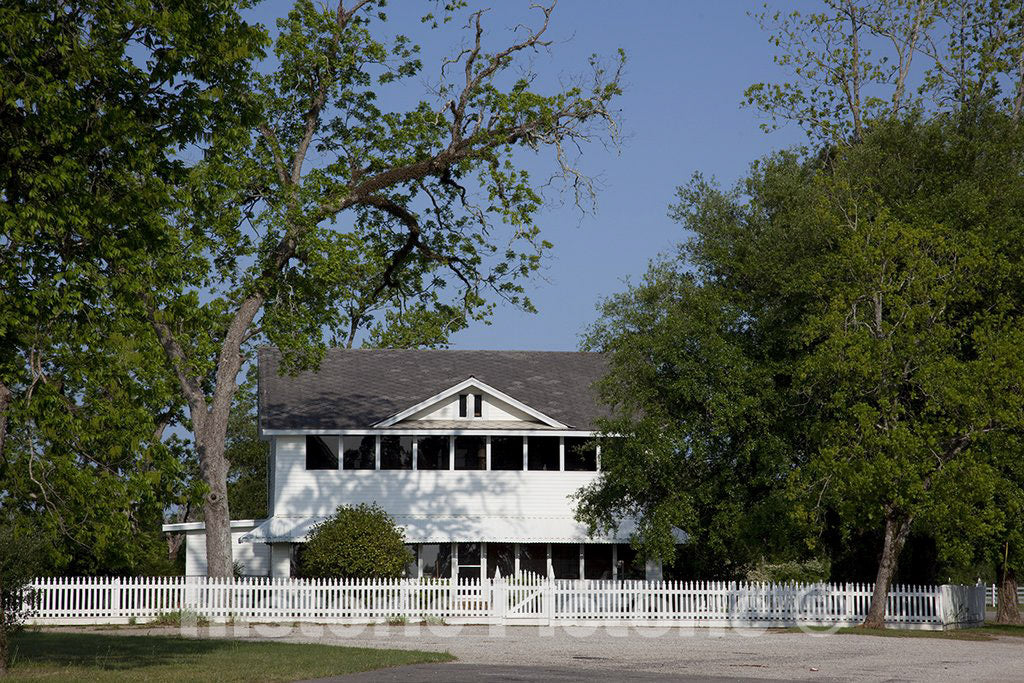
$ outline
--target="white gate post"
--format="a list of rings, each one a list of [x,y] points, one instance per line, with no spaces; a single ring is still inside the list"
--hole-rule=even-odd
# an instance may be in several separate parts
[[[122,616],[121,597],[121,577],[114,577],[111,583],[110,590],[111,592],[110,599],[111,618],[119,618]]]
[[[545,580],[543,593],[545,602],[545,614],[548,626],[554,626],[555,600],[555,580],[550,576]]]

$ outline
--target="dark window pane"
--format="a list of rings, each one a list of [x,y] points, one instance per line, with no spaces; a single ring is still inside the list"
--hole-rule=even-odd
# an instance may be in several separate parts
[[[520,544],[520,573],[532,572],[543,577],[547,577],[547,549],[546,544],[541,543],[539,544]]]
[[[381,436],[381,469],[402,469],[407,470],[412,469],[412,436]]]
[[[458,560],[460,565],[479,565],[481,562],[481,547],[479,543],[458,543]]]
[[[523,470],[523,436],[491,436],[491,470]]]
[[[422,577],[427,578],[449,578],[451,575],[451,547],[449,543],[443,544],[422,544],[420,547],[420,555],[422,559]]]
[[[482,394],[474,394],[474,417],[482,417]]]
[[[589,543],[584,545],[584,570],[586,579],[595,579],[608,580],[613,578],[612,573],[612,554],[613,546],[610,544],[603,544]]]
[[[510,543],[487,543],[487,574],[488,578],[494,578],[496,575],[496,571],[500,571],[501,576],[507,578],[512,577],[514,573],[515,563],[514,545]]]
[[[417,460],[417,468],[423,470],[449,470],[449,436],[427,436],[419,438],[417,446],[418,451]]]
[[[528,458],[528,470],[559,471],[559,437],[536,437],[530,436],[528,440],[527,454]]]
[[[337,444],[338,440],[336,436],[323,437],[319,436],[306,436],[306,453],[305,466],[307,470],[338,470],[338,463]]]
[[[552,544],[551,550],[552,554],[552,566],[555,579],[579,579],[580,548],[579,544]]]
[[[646,579],[646,573],[645,562],[638,555],[635,549],[630,544],[619,544],[616,549],[617,555],[618,580],[642,580]]]
[[[376,461],[375,445],[376,437],[372,435],[365,436],[347,436],[343,438],[344,448],[344,469],[375,469]]]
[[[459,416],[463,418],[467,417],[467,394],[459,394]]]
[[[464,566],[459,566],[458,577],[460,581],[471,579],[480,579],[481,573],[481,568],[478,566],[472,566],[468,567]]]
[[[597,467],[597,463],[596,446],[592,444],[592,440],[587,438],[573,437],[565,437],[565,471],[596,471]]]
[[[486,468],[486,444],[485,437],[479,436],[455,436],[455,470],[481,470]]]

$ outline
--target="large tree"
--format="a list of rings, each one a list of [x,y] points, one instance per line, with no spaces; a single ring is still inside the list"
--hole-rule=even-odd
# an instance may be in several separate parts
[[[819,526],[832,514],[846,533],[875,526],[884,532],[868,626],[882,626],[885,600],[905,540],[915,522],[939,519],[966,529],[979,510],[949,500],[957,481],[985,481],[997,487],[1006,438],[1024,428],[1024,254],[1022,250],[1021,132],[1010,116],[987,109],[923,120],[918,116],[866,126],[859,144],[829,148],[812,157],[778,156],[757,164],[748,178],[730,193],[698,181],[683,191],[675,213],[696,236],[680,252],[686,264],[674,269],[675,292],[664,298],[646,282],[609,303],[591,338],[594,347],[612,352],[612,373],[602,387],[621,417],[605,426],[608,433],[632,435],[633,444],[608,440],[605,474],[582,496],[581,516],[592,523],[607,522],[623,509],[642,513],[641,530],[664,534],[674,523],[700,537],[704,532],[677,499],[688,500],[724,468],[738,489],[713,505],[724,508],[760,481],[786,489],[798,525]],[[646,471],[643,487],[614,477],[630,456],[641,462],[631,469]],[[691,491],[679,491],[680,481],[699,480]],[[664,352],[674,335],[679,351]]]
[[[536,7],[536,27],[516,29],[511,44],[489,49],[482,11],[468,15],[468,42],[433,71],[424,71],[415,46],[401,34],[390,41],[382,1],[356,0],[328,7],[300,0],[278,25],[273,72],[254,80],[250,99],[261,107],[258,123],[212,137],[183,192],[181,209],[171,218],[167,248],[134,265],[135,296],[161,345],[189,408],[189,422],[207,492],[203,505],[210,575],[229,576],[232,568],[227,490],[230,464],[225,456],[225,437],[239,373],[257,341],[266,340],[283,349],[286,368],[314,367],[328,342],[351,344],[364,332],[374,340],[401,338],[410,327],[435,330],[435,343],[473,319],[486,316],[496,298],[527,305],[518,281],[535,269],[546,245],[532,219],[542,201],[518,154],[548,147],[556,158],[555,170],[583,190],[587,179],[573,167],[571,150],[615,122],[607,104],[619,91],[617,69],[607,74],[595,64],[593,79],[548,96],[533,91],[531,74],[509,77],[510,66],[544,45],[552,7]],[[434,78],[428,97],[404,111],[390,111],[380,104],[385,92],[400,93],[405,101],[422,78]],[[174,283],[173,292],[149,284]]]
[[[120,306],[111,283],[121,276],[120,261],[139,251],[150,251],[172,201],[171,188],[184,179],[181,149],[243,113],[233,95],[263,43],[263,33],[245,24],[237,11],[244,6],[183,1],[125,3],[45,0],[5,4],[0,10],[0,210],[0,508],[0,538],[24,540],[26,527],[44,550],[45,560],[33,572],[69,568],[84,572],[153,570],[141,558],[160,544],[156,534],[141,533],[159,523],[164,504],[175,496],[180,455],[163,443],[164,430],[181,415],[183,402],[153,354],[163,352],[146,338],[144,326]],[[0,574],[0,594],[10,595],[13,575],[6,567]]]

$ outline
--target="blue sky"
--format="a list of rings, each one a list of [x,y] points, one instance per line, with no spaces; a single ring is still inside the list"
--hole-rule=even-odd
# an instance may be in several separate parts
[[[747,13],[760,4],[735,0],[708,2],[660,0],[560,0],[548,34],[556,43],[532,58],[539,89],[556,87],[560,79],[585,71],[591,53],[611,57],[618,48],[626,50],[625,93],[617,102],[622,114],[624,139],[617,151],[595,145],[586,150],[581,167],[602,182],[596,211],[582,216],[572,202],[560,202],[556,194],[538,218],[542,234],[555,245],[539,277],[528,283],[528,292],[539,312],[531,315],[506,306],[497,310],[490,326],[477,324],[453,336],[452,348],[467,349],[572,350],[578,348],[580,333],[596,319],[598,300],[623,289],[625,278],[641,276],[651,258],[685,238],[682,229],[666,216],[676,188],[698,171],[727,185],[743,175],[752,159],[805,140],[802,132],[791,126],[767,135],[758,128],[764,117],[757,112],[740,106],[743,90],[753,82],[786,78],[774,64],[767,36]],[[452,53],[465,32],[456,24],[435,33],[425,31],[417,19],[431,3],[412,0],[392,1],[390,24],[424,45],[424,63],[433,74],[440,57]],[[508,41],[510,28],[531,18],[528,0],[494,0],[470,4],[492,8],[484,21],[494,45]],[[269,26],[291,3],[269,1],[257,7],[255,17]]]

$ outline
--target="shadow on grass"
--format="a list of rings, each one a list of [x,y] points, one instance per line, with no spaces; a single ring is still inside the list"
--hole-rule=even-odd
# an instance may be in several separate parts
[[[184,680],[251,681],[287,681],[331,676],[426,662],[435,663],[452,661],[454,657],[447,653],[352,647],[313,643],[294,643],[217,639],[196,639],[171,636],[27,631],[13,638],[12,673],[15,679],[33,680],[148,681],[156,683],[179,683]]]
[[[75,667],[98,668],[114,671],[167,665],[175,660],[193,660],[201,656],[222,651],[237,650],[239,644],[235,641],[189,639],[170,636],[126,636],[84,633],[40,632],[25,631],[13,637],[13,653],[16,664],[31,664],[58,667]]]

